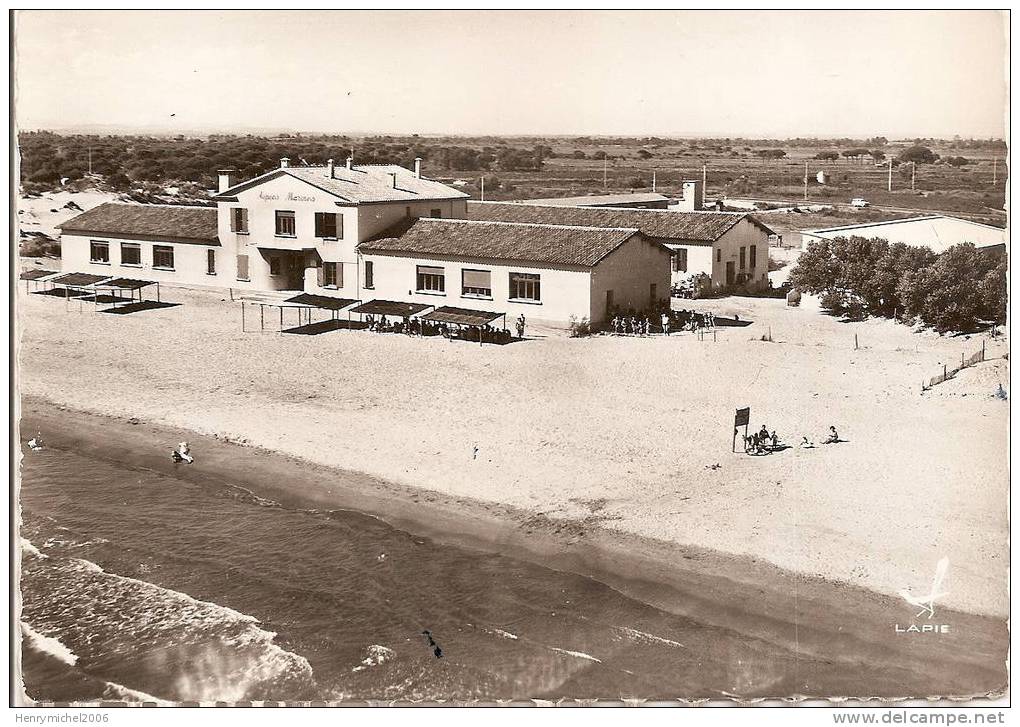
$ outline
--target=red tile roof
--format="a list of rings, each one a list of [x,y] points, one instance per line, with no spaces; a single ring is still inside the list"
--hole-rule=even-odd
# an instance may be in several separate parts
[[[638,233],[638,229],[507,223],[499,222],[422,218],[416,221],[400,236],[363,242],[358,248],[363,252],[390,252],[422,256],[465,257],[589,267],[596,265],[603,258]]]
[[[131,236],[164,239],[170,241],[214,245],[219,245],[217,229],[217,209],[213,207],[129,204],[108,202],[74,217],[58,226],[64,234],[85,234]]]

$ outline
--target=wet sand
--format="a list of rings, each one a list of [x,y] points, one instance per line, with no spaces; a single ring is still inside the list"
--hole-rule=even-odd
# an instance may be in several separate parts
[[[53,445],[72,450],[86,448],[91,457],[167,472],[174,468],[167,455],[177,441],[190,441],[196,464],[174,470],[175,477],[197,482],[213,480],[238,485],[286,506],[354,510],[379,517],[394,527],[441,542],[524,559],[547,567],[589,576],[628,596],[664,610],[774,645],[778,653],[794,653],[809,662],[812,673],[799,678],[797,664],[783,664],[784,686],[803,685],[768,696],[869,697],[895,698],[1000,694],[1005,689],[1008,634],[1005,621],[938,608],[933,623],[949,625],[948,634],[899,633],[897,629],[929,622],[913,619],[917,609],[900,600],[853,586],[785,571],[760,560],[719,553],[631,535],[601,527],[596,506],[586,519],[559,519],[512,507],[399,485],[362,474],[332,469],[296,458],[162,426],[88,414],[31,397],[22,402],[21,436],[40,430]],[[713,658],[741,659],[740,654],[712,654]],[[861,663],[870,665],[867,679],[859,672]],[[811,691],[819,683],[827,684],[825,694]],[[829,676],[819,682],[820,662]],[[876,665],[884,678],[875,680]],[[733,684],[739,693],[745,685]]]

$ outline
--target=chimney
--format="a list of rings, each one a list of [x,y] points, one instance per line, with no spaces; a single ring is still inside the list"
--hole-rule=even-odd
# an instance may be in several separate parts
[[[682,211],[698,211],[703,209],[704,205],[704,190],[701,180],[685,180],[682,184],[682,197],[679,206]]]
[[[327,160],[327,169],[326,176],[331,179],[334,178],[334,172],[335,168],[334,161],[332,158]]]
[[[420,157],[416,157],[414,161],[414,174],[415,178],[420,179],[421,177],[421,166],[422,160]]]
[[[352,170],[353,166],[353,157],[349,155],[346,159],[346,167],[348,170]]]
[[[290,159],[285,157],[280,159],[280,168],[288,168],[290,164]]]
[[[388,173],[391,178],[392,184],[392,186],[395,190],[397,187],[397,176],[396,172],[388,172]]]
[[[236,170],[229,168],[225,169],[217,170],[218,178],[218,192],[222,193],[233,186],[237,183],[237,174]]]

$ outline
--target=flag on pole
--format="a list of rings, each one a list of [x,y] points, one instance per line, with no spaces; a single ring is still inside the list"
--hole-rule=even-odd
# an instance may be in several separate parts
[[[735,415],[734,427],[745,426],[749,424],[750,407],[737,409]]]

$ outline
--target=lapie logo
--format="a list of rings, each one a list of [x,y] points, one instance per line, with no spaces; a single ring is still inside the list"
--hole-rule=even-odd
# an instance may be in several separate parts
[[[911,605],[921,609],[914,616],[915,620],[926,615],[927,620],[933,619],[935,611],[935,600],[948,595],[948,591],[942,591],[942,584],[947,574],[950,560],[944,556],[938,563],[930,592],[922,596],[918,596],[905,589],[900,591],[899,595]],[[906,627],[896,624],[895,629],[896,633],[949,633],[949,624],[936,624],[926,623],[919,626],[912,623]]]

